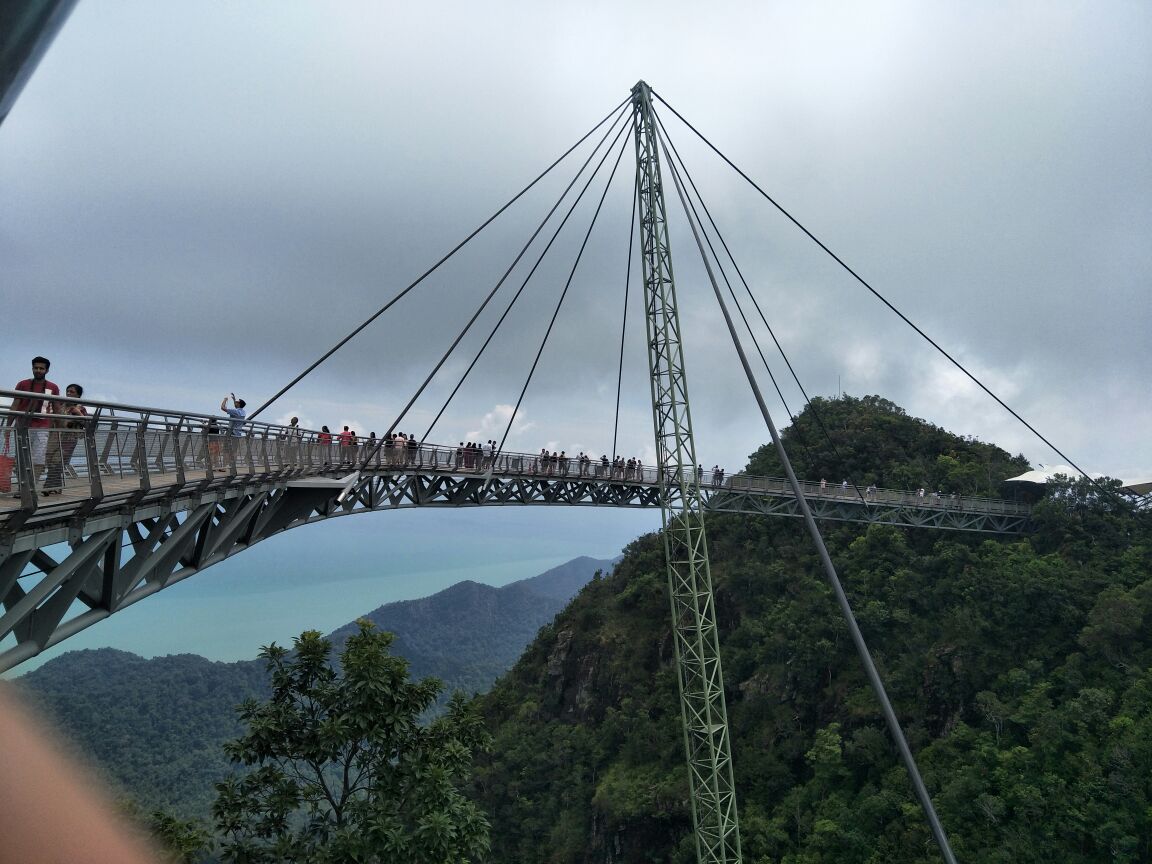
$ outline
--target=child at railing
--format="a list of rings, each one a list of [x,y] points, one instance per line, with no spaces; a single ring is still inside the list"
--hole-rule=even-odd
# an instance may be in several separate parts
[[[207,448],[206,467],[209,471],[214,471],[222,467],[220,457],[223,445],[223,438],[224,432],[215,417],[209,417],[203,428]]]

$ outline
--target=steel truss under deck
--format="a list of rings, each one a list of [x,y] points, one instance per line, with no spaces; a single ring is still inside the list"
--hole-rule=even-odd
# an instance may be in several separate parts
[[[1025,533],[1030,515],[1023,507],[1002,512],[979,511],[950,505],[948,501],[924,504],[908,494],[905,501],[874,500],[846,495],[831,496],[816,494],[805,494],[805,499],[814,517],[822,521],[844,521],[905,527],[1015,534]],[[739,489],[734,482],[731,487],[708,491],[704,507],[708,512],[751,514],[803,518],[799,503],[791,491]]]
[[[637,162],[637,193],[654,429],[661,490],[663,524],[675,648],[698,862],[704,864],[740,862],[741,850],[714,596],[712,588],[704,523],[704,503],[695,451],[658,153],[659,146],[647,84],[640,81],[632,91],[633,120]]]
[[[574,477],[460,475],[398,470],[336,478],[315,477],[293,480],[235,480],[229,484],[92,515],[25,526],[19,533],[0,535],[0,640],[15,640],[15,645],[0,651],[0,671],[5,671],[108,616],[284,530],[340,516],[407,507],[455,507],[541,504],[634,507],[659,507],[660,489],[652,484]]]

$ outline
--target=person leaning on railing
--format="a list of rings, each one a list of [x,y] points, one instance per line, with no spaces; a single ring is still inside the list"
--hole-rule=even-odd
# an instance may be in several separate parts
[[[63,477],[65,468],[70,462],[75,449],[83,433],[85,422],[82,418],[87,416],[87,411],[82,404],[61,402],[56,405],[57,413],[63,416],[55,425],[46,451],[46,473],[43,491],[44,495],[60,494],[64,488]],[[76,399],[83,396],[83,387],[78,384],[69,384],[66,389],[66,397]]]
[[[302,454],[303,430],[298,426],[299,418],[295,416],[291,417],[289,426],[284,430],[283,435],[286,441],[287,447],[287,459],[289,463],[294,465],[302,460]]]

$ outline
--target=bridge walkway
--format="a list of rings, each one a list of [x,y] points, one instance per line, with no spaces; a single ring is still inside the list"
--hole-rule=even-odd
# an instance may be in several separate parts
[[[207,497],[226,499],[237,489],[267,485],[285,490],[308,478],[337,479],[364,466],[357,479],[387,478],[382,489],[390,506],[455,505],[470,503],[550,503],[660,506],[659,496],[641,490],[658,490],[660,485],[656,467],[617,468],[597,460],[548,459],[539,454],[505,452],[494,455],[459,447],[430,444],[402,447],[377,446],[373,438],[351,446],[318,442],[316,433],[269,424],[247,424],[244,436],[209,435],[208,415],[171,414],[153,409],[102,411],[102,404],[80,430],[52,428],[47,434],[47,473],[59,476],[59,491],[46,489],[42,478],[33,482],[28,428],[19,424],[5,429],[0,444],[16,454],[11,491],[0,497],[0,535],[25,532],[49,525],[86,521],[109,511],[123,514],[162,501],[172,506]],[[1022,529],[1031,509],[1026,505],[990,498],[887,489],[866,490],[802,481],[801,492],[821,518],[1012,533]],[[797,516],[794,492],[785,480],[699,469],[695,477],[708,510]],[[485,493],[478,498],[447,494],[447,489],[473,488],[478,477],[497,487],[530,484],[532,491],[518,496]],[[457,478],[446,486],[444,477]]]

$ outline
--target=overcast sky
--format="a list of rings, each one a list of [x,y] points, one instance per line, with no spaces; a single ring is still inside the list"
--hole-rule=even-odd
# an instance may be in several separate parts
[[[212,412],[229,390],[257,405],[423,272],[616,106],[642,78],[793,215],[1083,468],[1127,478],[1152,477],[1150,382],[1152,378],[1152,6],[1144,2],[1020,3],[679,3],[169,3],[81,0],[0,130],[0,283],[7,322],[0,361],[10,384],[27,375],[30,356],[48,354],[56,383],[81,382],[92,397]],[[660,104],[656,107],[809,394],[880,394],[933,423],[1021,452],[1034,464],[1061,461],[887,312],[705,149]],[[269,410],[268,417],[383,432],[513,257],[576,168],[565,163],[562,177],[477,238],[446,267]],[[507,445],[513,449],[611,450],[633,165],[629,149]],[[668,187],[693,417],[700,461],[736,470],[767,437]],[[490,350],[430,436],[438,441],[500,437],[590,217],[586,207]],[[619,451],[653,461],[639,311],[632,310]],[[422,435],[471,353],[452,360],[400,428]],[[778,426],[788,418],[764,377]],[[794,386],[784,392],[793,411],[801,404]]]

